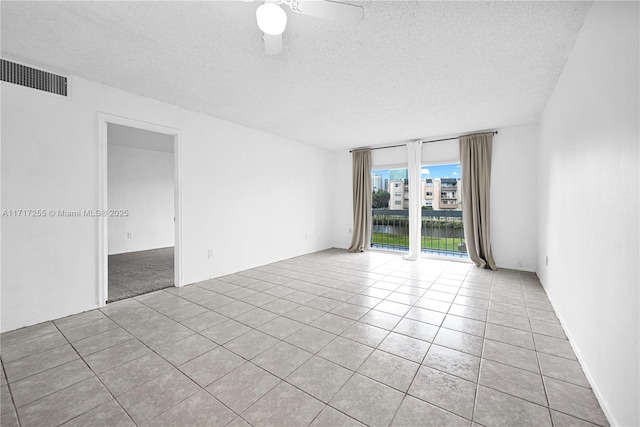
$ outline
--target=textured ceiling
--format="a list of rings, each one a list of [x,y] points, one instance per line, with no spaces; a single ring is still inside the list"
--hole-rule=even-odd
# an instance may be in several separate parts
[[[353,1],[365,8],[365,18],[358,26],[352,27],[297,14],[287,8],[289,22],[283,37],[284,51],[277,56],[265,56],[254,13],[260,2],[228,1],[182,2],[99,2],[1,2],[2,56],[75,75],[310,144],[335,149],[379,144],[529,123],[537,121],[565,63],[591,4],[580,2],[503,2]]]

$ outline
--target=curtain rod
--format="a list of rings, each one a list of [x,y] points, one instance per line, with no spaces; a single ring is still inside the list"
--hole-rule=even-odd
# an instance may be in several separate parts
[[[473,134],[459,135],[461,136],[434,140],[424,141],[422,141],[423,144],[430,143],[459,139],[462,136],[469,136],[478,135],[486,133],[491,133],[495,135],[498,134],[498,131],[494,131],[492,132],[485,132]],[[395,145],[385,146],[379,147],[369,148],[369,150],[375,150],[391,148],[402,147],[406,146],[406,144],[399,144]],[[355,151],[359,149],[354,149],[349,151],[351,154],[354,150]]]

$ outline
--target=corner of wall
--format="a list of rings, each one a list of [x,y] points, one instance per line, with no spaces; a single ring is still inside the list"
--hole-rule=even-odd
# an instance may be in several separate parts
[[[595,2],[588,14],[572,51],[542,114],[539,133],[537,176],[538,248],[536,273],[574,350],[594,393],[611,425],[640,425],[640,373],[639,328],[638,315],[639,301],[638,280],[640,275],[637,266],[639,245],[638,232],[638,144],[639,132],[638,71],[640,7],[638,2]],[[601,221],[612,218],[603,227]]]

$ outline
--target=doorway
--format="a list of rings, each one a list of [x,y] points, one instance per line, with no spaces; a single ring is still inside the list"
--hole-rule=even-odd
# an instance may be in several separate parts
[[[100,152],[101,210],[104,214],[99,217],[100,252],[98,306],[112,302],[169,287],[181,286],[180,267],[180,153],[179,134],[177,130],[116,117],[100,115]]]

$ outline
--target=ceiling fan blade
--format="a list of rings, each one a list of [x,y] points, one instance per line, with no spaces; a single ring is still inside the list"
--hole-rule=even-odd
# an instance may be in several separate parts
[[[270,35],[263,32],[263,36],[265,47],[265,53],[268,55],[274,55],[280,53],[282,50],[282,34],[276,35]]]
[[[292,6],[293,10],[302,14],[350,25],[357,25],[364,17],[364,10],[361,6],[326,0],[300,0],[295,3],[295,10]]]

